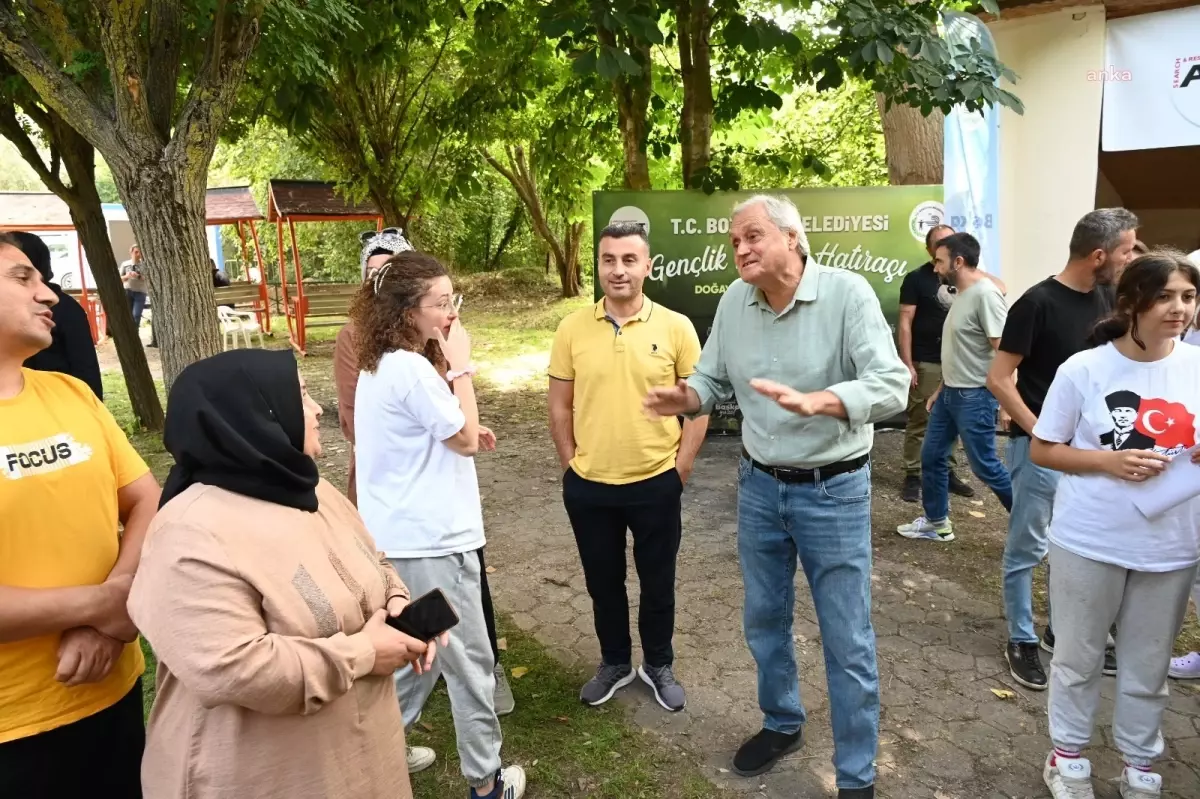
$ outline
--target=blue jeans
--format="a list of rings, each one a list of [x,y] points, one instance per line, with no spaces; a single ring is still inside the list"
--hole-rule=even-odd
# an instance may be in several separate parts
[[[922,451],[922,499],[925,516],[932,523],[944,522],[949,517],[949,474],[947,462],[956,437],[960,438],[972,472],[993,491],[1007,510],[1012,508],[1012,486],[1009,473],[996,452],[996,415],[999,404],[987,388],[957,388],[943,387],[931,411]]]
[[[135,329],[140,328],[143,313],[147,297],[147,293],[132,291],[127,289],[126,293],[135,325]]]
[[[766,729],[789,734],[798,731],[807,718],[800,696],[793,630],[797,557],[802,566],[810,588],[821,633],[830,702],[837,787],[851,789],[874,784],[879,724],[879,690],[874,631],[870,616],[871,534],[870,525],[871,493],[870,466],[810,483],[784,483],[754,467],[744,458],[739,462],[738,548],[745,593],[744,622],[746,640],[757,665],[758,695]]]
[[[1035,631],[1032,606],[1033,569],[1045,558],[1048,548],[1048,535],[1055,493],[1061,473],[1033,464],[1029,457],[1031,440],[1028,436],[1014,436],[1008,444],[1007,461],[1013,483],[1013,500],[1003,560],[1003,595],[1010,640],[1014,642],[1037,643],[1039,639]]]

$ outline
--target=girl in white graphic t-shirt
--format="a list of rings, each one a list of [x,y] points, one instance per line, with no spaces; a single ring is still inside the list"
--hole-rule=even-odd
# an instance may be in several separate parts
[[[1193,651],[1172,659],[1169,674],[1173,679],[1188,680],[1200,679],[1200,652]],[[1200,316],[1193,323],[1192,328],[1182,337],[1185,343],[1196,346],[1200,346]],[[1192,595],[1196,610],[1200,614],[1200,573],[1193,586]],[[1189,259],[1200,267],[1200,250],[1189,254]]]
[[[1162,778],[1148,769],[1164,748],[1160,724],[1167,700],[1167,678],[1173,643],[1181,625],[1200,556],[1200,498],[1190,499],[1148,520],[1134,504],[1139,493],[1153,490],[1153,480],[1175,456],[1200,464],[1196,451],[1200,410],[1200,347],[1185,346],[1179,339],[1195,317],[1200,271],[1180,253],[1159,251],[1140,257],[1127,267],[1118,284],[1115,314],[1096,326],[1094,347],[1067,360],[1058,370],[1032,434],[1031,459],[1038,465],[1064,473],[1056,492],[1050,534],[1050,585],[1052,625],[1057,634],[1050,679],[1049,718],[1053,749],[1045,763],[1044,778],[1055,799],[1092,798],[1090,762],[1079,754],[1091,738],[1099,704],[1104,652],[1109,629],[1115,620],[1118,672],[1112,737],[1125,759],[1120,788],[1122,799],[1160,797]]]

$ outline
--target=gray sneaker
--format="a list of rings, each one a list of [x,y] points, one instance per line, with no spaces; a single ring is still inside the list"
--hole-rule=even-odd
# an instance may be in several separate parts
[[[506,677],[505,671],[502,664],[496,663],[494,669],[496,683],[494,693],[494,709],[497,716],[504,716],[513,712],[515,708],[515,698]]]
[[[653,667],[643,664],[638,671],[640,678],[653,689],[656,699],[661,706],[670,711],[675,712],[682,710],[685,705],[685,693],[683,688],[676,680],[671,666]]]
[[[617,690],[626,686],[633,682],[635,678],[635,673],[630,664],[614,665],[602,663],[597,670],[596,675],[581,689],[580,698],[583,703],[593,706],[598,706],[610,700]]]

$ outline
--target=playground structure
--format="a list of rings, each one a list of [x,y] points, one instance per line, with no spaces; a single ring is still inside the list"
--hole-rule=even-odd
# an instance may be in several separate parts
[[[276,225],[281,297],[292,345],[302,356],[306,354],[307,328],[343,324],[353,297],[360,284],[305,284],[295,229],[297,222],[325,222],[374,221],[377,229],[382,229],[383,217],[376,205],[371,201],[352,202],[336,194],[334,184],[318,181],[273,179],[269,182],[267,219]],[[289,286],[286,250],[284,244],[284,225],[289,233],[292,264],[295,282]]]
[[[208,189],[206,193],[206,226],[229,225],[234,226],[239,238],[243,264],[250,264],[246,231],[249,230],[258,272],[258,281],[251,280],[250,269],[243,269],[243,280],[229,286],[215,289],[214,298],[217,306],[231,306],[239,311],[245,309],[256,317],[260,329],[271,335],[271,313],[263,259],[256,224],[265,218],[251,194],[249,185]]]

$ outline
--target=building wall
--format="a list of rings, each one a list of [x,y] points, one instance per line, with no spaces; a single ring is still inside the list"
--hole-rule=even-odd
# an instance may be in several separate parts
[[[1000,211],[1001,275],[1008,286],[1010,301],[1036,282],[1060,270],[1065,263],[1070,235],[1077,220],[1096,205],[1102,83],[1088,78],[1088,72],[1104,69],[1105,41],[1105,17],[1102,5],[1069,9],[1021,19],[996,21],[988,25],[995,39],[999,59],[1018,75],[1018,83],[1009,87],[1025,105],[1024,116],[1005,109],[1000,118]]]

